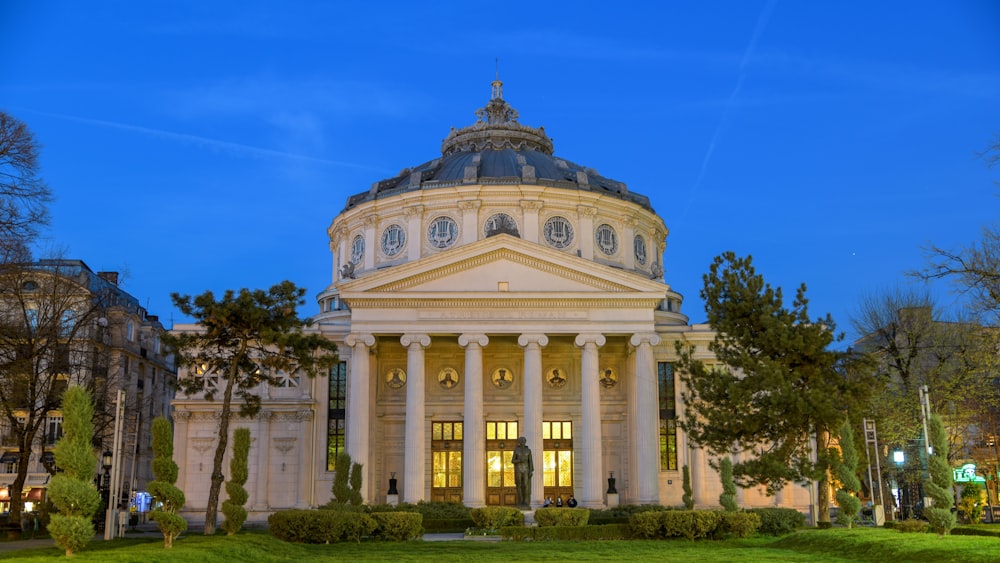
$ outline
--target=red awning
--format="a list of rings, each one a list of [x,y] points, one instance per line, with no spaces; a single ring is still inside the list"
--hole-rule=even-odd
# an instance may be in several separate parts
[[[44,487],[34,487],[27,492],[24,496],[24,501],[37,502],[42,502],[45,489]]]
[[[0,502],[7,502],[10,500],[9,491],[9,486],[0,487]]]

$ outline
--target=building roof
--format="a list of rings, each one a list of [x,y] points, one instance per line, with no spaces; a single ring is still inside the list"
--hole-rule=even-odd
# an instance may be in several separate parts
[[[553,143],[542,127],[536,129],[516,122],[519,115],[502,97],[502,83],[498,79],[493,82],[492,99],[476,113],[478,120],[468,127],[452,130],[442,144],[440,157],[411,168],[405,168],[397,176],[375,182],[369,190],[349,197],[345,211],[363,203],[412,191],[467,184],[535,184],[560,188],[590,191],[632,202],[653,212],[648,197],[630,192],[623,182],[604,177],[595,170],[554,155]]]

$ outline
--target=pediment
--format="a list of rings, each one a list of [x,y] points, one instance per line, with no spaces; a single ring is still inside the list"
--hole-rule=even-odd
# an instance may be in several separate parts
[[[609,294],[642,294],[646,297],[662,297],[668,288],[665,284],[561,252],[508,235],[498,235],[442,253],[373,273],[356,280],[342,282],[341,293],[344,297],[380,294],[405,294],[424,297],[496,294],[502,292],[511,295],[544,297],[557,294],[584,297],[588,294],[605,297]]]

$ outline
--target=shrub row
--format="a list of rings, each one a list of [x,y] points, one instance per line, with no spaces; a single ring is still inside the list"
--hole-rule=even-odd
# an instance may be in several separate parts
[[[583,508],[537,508],[534,514],[534,517],[537,524],[542,527],[565,526],[586,526],[591,515],[590,510]]]
[[[631,537],[630,527],[626,524],[612,524],[608,525],[562,526],[534,527],[514,526],[504,527],[499,530],[502,539],[513,541],[529,541],[571,540],[575,541],[594,540],[623,540]]]
[[[995,537],[1000,537],[1000,530],[986,529],[961,526],[963,527],[957,527],[951,530],[950,534],[953,535],[978,536]]]
[[[524,515],[521,511],[513,507],[493,506],[471,509],[471,517],[477,528],[496,530],[506,526],[523,526]]]
[[[758,530],[758,534],[778,536],[789,534],[805,525],[805,515],[795,509],[787,508],[758,508],[750,509],[746,512],[757,514],[760,518],[760,526]]]
[[[281,540],[298,543],[334,543],[348,541],[360,542],[361,538],[369,536],[390,541],[405,541],[419,537],[422,532],[422,515],[415,513],[399,513],[383,512],[370,515],[352,511],[326,510],[289,510],[272,513],[269,517],[268,522],[271,534]]]
[[[423,527],[425,532],[440,533],[463,532],[469,528],[476,526],[471,518],[448,518],[430,519],[425,516],[423,520]]]
[[[744,538],[753,535],[758,531],[761,521],[760,516],[751,512],[729,512],[713,510],[678,510],[659,512],[646,512],[635,514],[630,520],[629,524],[632,534],[636,537],[651,539],[661,539],[683,537],[690,540],[710,538],[718,539],[730,537]]]

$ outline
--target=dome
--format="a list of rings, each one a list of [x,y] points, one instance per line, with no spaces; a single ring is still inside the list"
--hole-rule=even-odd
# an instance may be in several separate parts
[[[553,144],[543,127],[535,128],[517,123],[518,113],[502,98],[502,83],[498,79],[493,82],[492,97],[485,107],[476,112],[478,120],[470,126],[452,130],[442,144],[441,156],[414,167],[403,169],[397,176],[375,182],[369,190],[349,197],[345,210],[363,203],[416,190],[427,190],[464,184],[535,184],[561,188],[596,192],[637,204],[653,212],[648,197],[628,191],[625,183],[602,176],[595,170],[554,155]]]

